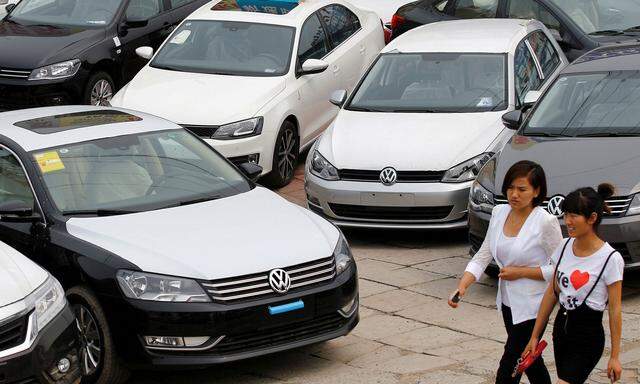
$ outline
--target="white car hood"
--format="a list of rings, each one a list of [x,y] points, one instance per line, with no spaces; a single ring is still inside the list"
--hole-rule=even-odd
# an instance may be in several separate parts
[[[331,128],[323,135],[318,147],[319,151],[338,169],[352,169],[379,170],[389,166],[402,171],[420,170],[444,171],[484,152],[505,128],[501,121],[502,112],[462,113],[455,114],[441,113],[382,113],[341,110]]]
[[[36,264],[12,248],[3,243],[0,243],[0,308],[23,299],[44,283],[48,275],[46,271],[41,268]],[[2,311],[0,311],[0,322],[2,319]]]
[[[286,81],[284,77],[249,77],[203,74],[171,71],[145,67],[132,81],[115,95],[111,103],[114,106],[137,110],[161,117],[179,124],[202,125],[221,125],[253,117],[263,106],[284,90]]]
[[[223,199],[186,206],[126,215],[92,218],[72,218],[67,223],[67,230],[71,235],[107,250],[138,266],[142,271],[200,279],[212,280],[262,272],[332,256],[339,236],[338,230],[323,219],[312,213],[283,199],[272,192],[259,186],[251,191]]]

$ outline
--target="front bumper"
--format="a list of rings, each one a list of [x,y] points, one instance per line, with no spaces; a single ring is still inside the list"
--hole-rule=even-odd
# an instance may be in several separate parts
[[[467,224],[467,206],[471,182],[461,183],[400,183],[390,186],[375,182],[337,181],[329,181],[318,178],[307,170],[305,174],[305,186],[308,208],[339,226],[346,227],[381,228],[416,229],[442,229],[465,228]]]
[[[337,277],[330,283],[306,290],[257,301],[242,302],[235,304],[200,303],[162,303],[110,298],[102,298],[118,353],[131,368],[146,368],[150,366],[183,367],[187,368],[225,363],[273,353],[332,339],[348,334],[359,322],[357,302],[358,294],[357,271],[353,263],[350,268]],[[159,350],[146,347],[142,336],[210,337],[211,343],[207,343],[201,350]],[[277,315],[270,315],[268,307],[291,303],[301,300],[306,304],[303,309]],[[343,315],[338,310],[355,299],[353,312]]]
[[[78,362],[75,316],[68,306],[43,329],[29,348],[23,351],[0,359],[0,383],[28,383],[39,382],[45,384],[74,384],[79,382],[81,374]],[[63,374],[57,370],[57,362],[63,358],[67,358],[71,363],[69,370]]]
[[[81,69],[75,76],[66,79],[51,81],[47,80],[39,81],[31,81],[24,79],[12,79],[0,78],[0,111],[14,110],[37,107],[62,105],[77,104],[82,104],[85,85],[89,75]]]
[[[598,230],[601,237],[622,254],[627,269],[640,269],[640,216],[630,216],[628,217],[603,218],[602,222]],[[470,252],[471,255],[475,254],[482,244],[485,238],[490,218],[490,214],[471,209],[469,213],[469,235],[471,247]],[[566,226],[563,219],[559,219],[564,236],[567,236]]]

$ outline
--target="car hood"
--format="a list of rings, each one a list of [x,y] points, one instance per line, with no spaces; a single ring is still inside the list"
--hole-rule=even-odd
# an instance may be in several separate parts
[[[221,125],[252,117],[267,103],[285,89],[285,77],[249,77],[191,73],[158,69],[147,66],[124,88],[115,95],[112,101],[112,105],[150,113],[180,124],[201,125]]]
[[[573,190],[583,187],[597,187],[600,183],[607,182],[616,186],[616,196],[627,196],[640,190],[640,156],[637,149],[640,144],[640,138],[542,138],[522,136],[513,137],[505,146],[498,159],[496,170],[496,190],[501,190],[503,178],[509,167],[519,160],[531,160],[540,164],[544,169],[547,180],[549,197],[558,194],[566,195]]]
[[[502,112],[464,113],[453,114],[445,113],[392,113],[358,112],[341,110],[333,125],[323,136],[318,149],[337,169],[348,169],[379,170],[389,166],[402,171],[421,170],[431,170],[444,171],[486,151],[490,145],[505,128],[501,121]]]
[[[0,68],[21,69],[29,70],[63,61],[77,58],[81,52],[104,39],[106,35],[105,29],[88,29],[80,27],[67,28],[67,27],[24,25],[9,21],[1,21],[0,26],[0,52],[10,52],[11,54],[0,54]]]
[[[31,293],[45,281],[48,275],[45,271],[23,255],[8,246],[4,244],[0,244],[0,293],[0,308],[23,299]],[[0,322],[3,320],[2,315],[2,311],[0,311]]]
[[[271,191],[258,187],[249,192],[218,200],[180,207],[118,216],[91,218],[72,218],[67,223],[67,231],[75,237],[107,250],[148,272],[208,280],[213,280],[263,272],[273,269],[312,261],[332,255],[339,237],[339,231],[325,220],[301,207],[288,202]]]

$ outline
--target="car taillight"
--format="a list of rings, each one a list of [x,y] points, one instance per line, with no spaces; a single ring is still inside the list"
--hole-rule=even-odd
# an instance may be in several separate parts
[[[391,21],[391,26],[393,30],[394,30],[402,25],[405,21],[404,17],[397,15],[399,14],[394,14]]]

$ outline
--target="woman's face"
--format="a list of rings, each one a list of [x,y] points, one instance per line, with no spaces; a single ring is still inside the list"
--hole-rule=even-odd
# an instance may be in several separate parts
[[[507,195],[508,201],[512,209],[520,209],[528,207],[533,207],[533,199],[539,195],[539,188],[534,188],[529,181],[527,177],[520,177],[515,179],[507,189]]]
[[[577,214],[573,213],[565,213],[564,217],[568,232],[568,235],[573,238],[580,237],[589,234],[594,231],[593,226],[597,218],[597,214],[593,213],[590,218]]]

